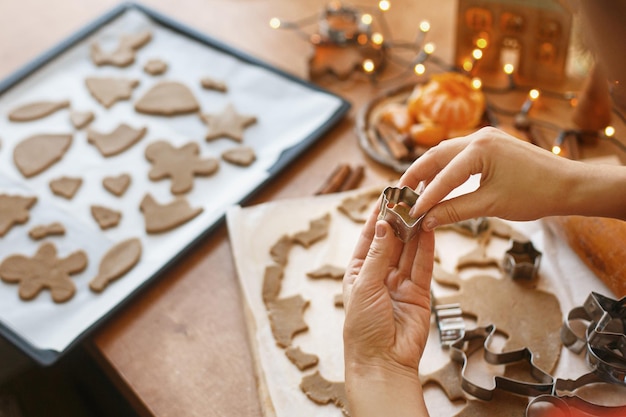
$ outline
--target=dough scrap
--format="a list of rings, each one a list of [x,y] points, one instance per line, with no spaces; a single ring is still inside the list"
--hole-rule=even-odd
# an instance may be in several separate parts
[[[4,236],[15,224],[25,224],[29,219],[29,210],[37,201],[37,197],[25,197],[16,195],[0,194],[0,237]]]
[[[70,121],[76,129],[81,129],[85,127],[93,121],[95,117],[94,113],[90,111],[78,111],[72,110],[70,113]]]
[[[89,91],[94,98],[105,107],[109,108],[118,101],[123,100],[127,100],[131,98],[133,91],[139,84],[138,80],[132,79],[105,77],[88,77],[85,81]]]
[[[18,143],[14,149],[13,156],[15,164],[24,177],[29,178],[42,172],[60,160],[65,154],[72,142],[72,135],[56,134],[39,134],[27,138]]]
[[[142,47],[150,41],[152,37],[151,32],[147,30],[136,34],[121,36],[118,46],[116,49],[110,52],[106,52],[101,50],[99,43],[92,43],[90,52],[92,61],[95,65],[100,66],[108,65],[120,67],[125,67],[130,65],[134,62],[136,51]]]
[[[53,194],[63,197],[67,199],[72,199],[82,184],[82,179],[75,177],[68,177],[64,176],[59,178],[51,180],[49,186]]]
[[[374,189],[352,197],[348,197],[343,200],[337,208],[342,213],[356,223],[365,223],[375,201],[376,202],[380,195],[380,190]]]
[[[51,236],[61,236],[65,234],[65,228],[60,222],[54,222],[46,225],[40,225],[36,226],[29,230],[28,235],[34,240],[40,240],[46,237]]]
[[[255,116],[239,114],[235,109],[232,104],[228,104],[219,114],[202,114],[200,116],[204,123],[208,125],[209,130],[206,135],[206,140],[209,141],[220,138],[229,138],[238,142],[242,142],[244,129],[255,123],[257,119]]]
[[[87,132],[87,140],[97,148],[104,157],[114,156],[126,150],[143,138],[147,131],[146,127],[136,129],[124,123],[122,123],[109,133],[100,133],[90,128]]]
[[[199,104],[190,89],[185,85],[179,82],[171,81],[160,81],[149,90],[136,102],[134,107],[137,112],[154,115],[172,116],[197,112],[200,108]]]
[[[166,72],[168,68],[168,64],[164,61],[159,59],[150,59],[145,63],[143,68],[145,72],[151,75],[160,75]]]
[[[69,107],[71,103],[67,100],[62,101],[39,101],[26,104],[12,110],[8,115],[9,120],[16,122],[25,122],[39,119],[49,115],[61,109]]]
[[[96,221],[102,230],[114,227],[118,225],[120,221],[122,216],[121,212],[102,206],[96,205],[92,205],[90,208],[92,216]]]
[[[310,302],[303,299],[301,295],[295,295],[290,297],[274,300],[268,304],[268,315],[272,332],[275,340],[278,346],[285,348],[291,344],[292,339],[296,334],[307,330],[308,326],[303,317],[304,311]]]
[[[184,197],[178,197],[173,201],[167,204],[159,204],[149,193],[145,195],[140,204],[140,209],[144,215],[145,227],[147,233],[152,234],[164,232],[168,231],[185,223],[200,214],[204,210],[201,207],[195,208],[190,207],[189,203]]]
[[[12,255],[3,260],[0,264],[0,278],[7,283],[19,283],[19,295],[22,300],[32,300],[45,288],[49,289],[54,302],[59,303],[65,302],[72,298],[75,293],[75,286],[69,275],[82,272],[86,267],[88,262],[87,255],[81,250],[73,252],[65,258],[57,258],[57,248],[50,242],[44,242],[33,257],[28,257],[21,255]]]
[[[239,147],[228,149],[222,153],[222,159],[227,162],[232,163],[232,164],[245,167],[251,165],[256,159],[256,155],[253,148],[246,146],[239,146]]]
[[[280,292],[281,288],[281,283],[283,276],[284,271],[282,266],[274,264],[266,267],[264,275],[262,292],[262,296],[263,300],[266,305],[276,300]]]
[[[307,272],[307,276],[311,278],[317,279],[328,278],[336,280],[342,280],[345,273],[345,268],[338,267],[331,265],[323,265],[323,266],[313,271]]]
[[[171,178],[171,187],[170,189],[173,194],[181,194],[190,191],[193,187],[194,176],[208,176],[213,174],[219,169],[219,162],[214,158],[201,159],[199,155],[200,150],[198,144],[194,142],[189,142],[181,147],[176,148],[166,141],[158,141],[152,143],[146,148],[145,153],[146,159],[152,163],[152,167],[149,173],[149,180],[156,181],[165,178]]]
[[[291,237],[287,235],[283,235],[270,249],[270,255],[274,262],[280,265],[285,266],[288,261],[288,256],[291,248],[293,244],[293,241]]]
[[[92,291],[100,293],[113,281],[121,277],[130,271],[139,261],[141,257],[142,249],[141,241],[137,238],[132,238],[123,241],[115,245],[108,250],[102,258],[100,262],[97,276],[90,281],[89,286]]]
[[[344,415],[349,416],[348,403],[345,390],[345,383],[341,382],[333,382],[326,380],[317,370],[314,373],[303,377],[300,386],[301,390],[315,403],[323,405],[331,402],[337,406],[342,412]]]
[[[329,213],[328,213],[323,216],[310,222],[310,226],[308,230],[299,232],[293,236],[294,242],[298,243],[307,248],[311,246],[314,243],[322,239],[327,236],[330,224],[331,217]]]
[[[317,355],[312,354],[304,352],[299,347],[295,347],[289,346],[285,351],[287,358],[302,371],[310,368],[316,365],[320,361]]]
[[[201,79],[201,86],[205,89],[217,91],[222,92],[227,92],[227,85],[224,83],[213,79],[209,77],[205,77]]]
[[[123,195],[131,184],[131,175],[124,173],[117,176],[110,176],[103,178],[102,183],[104,188],[111,193],[119,197]]]

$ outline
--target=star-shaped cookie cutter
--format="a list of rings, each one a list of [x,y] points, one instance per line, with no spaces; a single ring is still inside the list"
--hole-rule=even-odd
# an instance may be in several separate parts
[[[502,263],[503,270],[508,276],[514,279],[524,279],[531,280],[535,278],[539,269],[542,253],[535,248],[531,241],[526,241],[512,240],[512,245],[510,249],[506,251]]]
[[[463,337],[455,342],[450,347],[450,357],[462,366],[461,372],[462,388],[468,393],[477,398],[488,401],[493,398],[494,392],[498,389],[522,396],[538,396],[552,393],[555,381],[553,377],[536,366],[534,362],[532,352],[527,348],[507,352],[497,353],[489,350],[489,346],[496,329],[494,325],[490,325],[483,327],[479,327],[466,331]],[[469,380],[465,375],[468,362],[468,357],[464,349],[470,341],[483,341],[484,357],[489,364],[504,365],[522,362],[526,362],[530,368],[530,375],[538,382],[532,382],[517,380],[502,376],[494,376],[494,383],[492,388],[483,387]]]
[[[396,236],[404,242],[410,241],[418,232],[425,214],[420,215],[418,218],[414,218],[409,215],[409,211],[417,201],[419,194],[410,188],[406,186],[401,188],[393,187],[388,187],[383,191],[381,201],[378,219],[386,220],[392,227]]]

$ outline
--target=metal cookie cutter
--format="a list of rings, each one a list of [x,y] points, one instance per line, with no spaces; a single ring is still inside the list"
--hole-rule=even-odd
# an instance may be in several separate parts
[[[422,214],[418,218],[414,218],[409,215],[409,210],[417,201],[419,194],[410,188],[406,186],[402,188],[388,187],[383,191],[378,219],[386,220],[390,224],[398,238],[404,242],[411,240],[418,233],[422,221],[426,213]]]
[[[504,272],[513,279],[523,279],[532,280],[536,275],[539,269],[542,253],[536,249],[534,247],[531,241],[523,241],[513,240],[511,248],[506,251],[502,264]]]

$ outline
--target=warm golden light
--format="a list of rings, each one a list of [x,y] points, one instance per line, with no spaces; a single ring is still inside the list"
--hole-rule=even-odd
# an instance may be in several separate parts
[[[529,92],[529,98],[533,101],[537,100],[539,98],[540,94],[539,90],[535,89],[531,89]]]
[[[478,49],[474,49],[472,52],[472,56],[475,60],[479,60],[482,58],[483,54],[482,50]]]
[[[560,155],[562,150],[560,146],[556,145],[555,144],[552,148],[552,153],[554,153],[556,155]]]
[[[478,38],[476,41],[476,46],[481,49],[483,49],[487,47],[488,43],[486,39],[484,38]]]
[[[361,22],[366,25],[370,25],[373,21],[373,19],[372,15],[366,13],[361,16]]]
[[[425,53],[430,54],[428,55],[432,54],[435,50],[435,45],[431,42],[425,44],[423,49]]]
[[[513,64],[508,63],[503,66],[503,70],[507,75],[511,75],[514,71],[514,69],[515,69]]]
[[[275,17],[271,19],[270,20],[269,24],[271,28],[276,29],[280,28],[281,24],[281,20]]]
[[[610,137],[614,136],[615,132],[615,128],[614,127],[609,125],[605,127],[604,132],[605,136]]]
[[[390,2],[387,0],[380,0],[378,5],[381,11],[388,11],[390,8]]]
[[[370,73],[374,71],[375,70],[375,66],[373,61],[370,59],[365,59],[362,65],[364,71],[368,73]]]
[[[479,90],[482,86],[482,82],[480,78],[476,77],[474,77],[473,79],[472,77],[471,84],[472,88]]]
[[[426,69],[424,65],[420,63],[418,64],[416,64],[414,68],[414,72],[418,75],[422,75],[424,74]]]
[[[430,29],[430,25],[429,21],[425,20],[421,21],[419,26],[419,30],[424,33],[428,32]]]
[[[468,59],[462,63],[462,67],[464,71],[469,72],[473,69],[473,63]]]
[[[384,41],[384,38],[382,34],[377,32],[376,32],[372,34],[371,39],[372,43],[376,44],[377,45],[382,45]]]

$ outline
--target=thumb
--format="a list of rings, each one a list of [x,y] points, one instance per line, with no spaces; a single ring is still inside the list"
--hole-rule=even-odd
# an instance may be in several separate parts
[[[383,283],[387,274],[394,245],[399,241],[394,237],[394,233],[388,222],[384,220],[378,220],[375,226],[375,235],[370,246],[361,271],[361,279],[364,284],[371,284],[375,285],[379,283]]]

